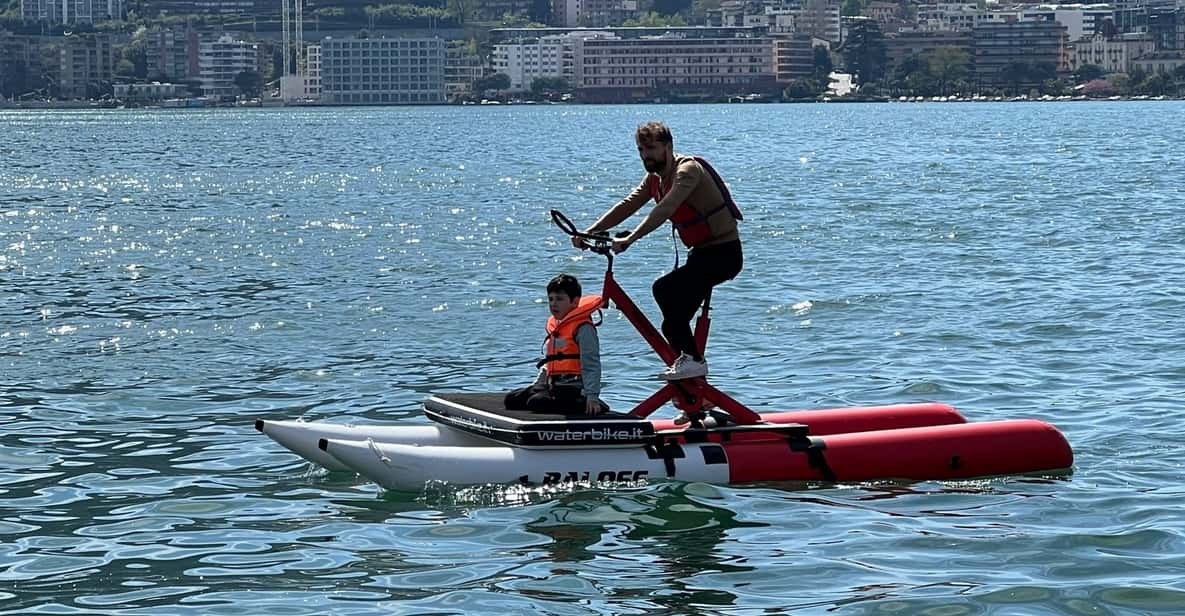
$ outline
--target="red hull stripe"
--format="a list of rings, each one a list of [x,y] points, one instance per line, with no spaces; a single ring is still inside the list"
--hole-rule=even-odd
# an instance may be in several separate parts
[[[826,447],[821,453],[837,481],[863,481],[879,479],[933,480],[955,479],[1064,470],[1073,467],[1073,454],[1064,436],[1051,425],[1037,420],[1024,419],[834,434],[821,438]],[[786,440],[768,440],[729,441],[722,444],[729,463],[730,482],[805,480],[825,480],[825,470],[811,463],[806,451],[793,451]]]

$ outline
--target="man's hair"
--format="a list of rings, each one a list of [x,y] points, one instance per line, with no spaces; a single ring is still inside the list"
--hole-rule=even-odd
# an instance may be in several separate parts
[[[559,274],[548,283],[547,288],[547,293],[564,293],[574,300],[578,299],[582,294],[582,289],[580,284],[576,277],[566,274]]]
[[[636,140],[640,143],[646,144],[659,143],[673,143],[673,138],[669,128],[663,122],[653,121],[641,125],[637,128],[636,135]]]

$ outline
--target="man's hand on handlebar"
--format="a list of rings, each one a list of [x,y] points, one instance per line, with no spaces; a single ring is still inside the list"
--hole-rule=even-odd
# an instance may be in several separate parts
[[[612,249],[615,254],[619,254],[627,250],[634,240],[633,233],[626,233],[620,234],[616,237],[612,239]]]

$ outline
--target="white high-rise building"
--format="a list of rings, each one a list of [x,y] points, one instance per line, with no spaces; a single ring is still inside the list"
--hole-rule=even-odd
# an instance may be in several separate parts
[[[530,89],[534,79],[543,77],[552,78],[563,78],[571,83],[574,75],[574,65],[573,54],[576,41],[588,39],[614,39],[618,37],[608,32],[586,31],[543,36],[537,39],[529,39],[495,45],[491,63],[494,72],[505,74],[510,78],[510,91],[524,91]]]
[[[258,72],[259,65],[258,58],[259,53],[257,44],[235,39],[227,33],[212,41],[204,41],[200,43],[198,57],[199,77],[204,96],[231,97],[239,95],[239,89],[235,82],[236,77],[242,72],[251,71]]]

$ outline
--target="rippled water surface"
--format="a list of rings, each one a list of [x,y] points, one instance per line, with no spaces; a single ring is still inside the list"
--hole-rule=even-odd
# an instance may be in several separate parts
[[[1182,103],[427,108],[176,111],[0,112],[0,614],[768,614],[1185,614],[1182,396],[1185,392],[1185,203]],[[745,211],[746,270],[716,294],[710,355],[715,383],[760,411],[937,400],[954,405],[973,421],[1032,416],[1058,425],[1076,449],[1071,477],[896,485],[710,485],[666,482],[621,489],[429,488],[418,494],[384,493],[355,477],[320,473],[252,429],[255,417],[422,424],[417,403],[431,391],[508,389],[530,381],[546,313],[542,286],[557,271],[570,271],[595,288],[604,261],[572,251],[546,215],[554,207],[587,224],[642,177],[631,139],[634,125],[656,117],[672,124],[678,150],[707,155],[729,180]],[[609,403],[626,408],[653,390],[657,361],[617,312],[601,328]],[[652,316],[649,282],[674,263],[671,240],[661,232],[637,244],[617,261],[617,277]]]

